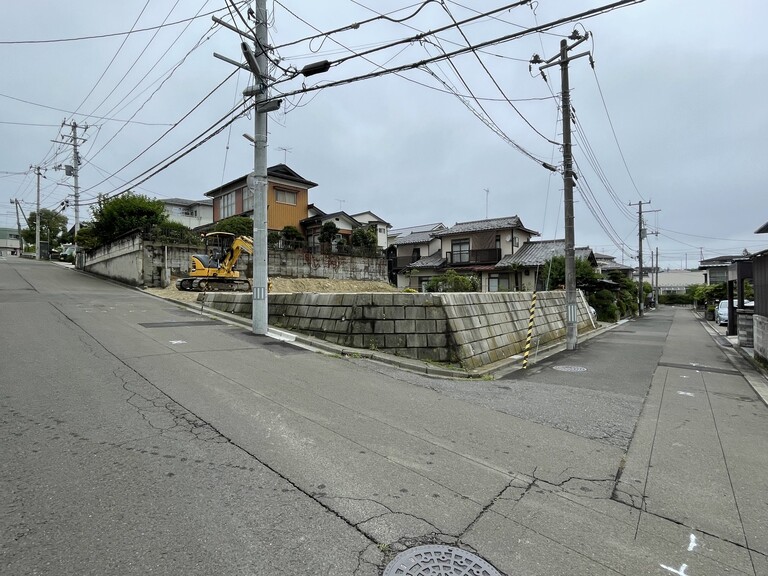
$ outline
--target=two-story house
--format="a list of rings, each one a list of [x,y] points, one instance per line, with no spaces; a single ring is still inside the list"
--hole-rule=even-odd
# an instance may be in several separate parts
[[[340,240],[349,245],[351,235],[353,230],[361,225],[357,220],[345,212],[341,211],[332,213],[326,213],[313,204],[308,207],[308,216],[301,220],[301,230],[307,240],[307,245],[311,251],[318,251],[320,248],[320,236],[323,227],[327,222],[331,222],[337,227],[336,237],[331,241],[334,247]]]
[[[439,250],[408,265],[398,276],[398,287],[402,284],[420,290],[433,276],[441,274],[448,269],[453,269],[462,274],[475,275],[481,279],[481,291],[498,291],[515,289],[515,286],[509,284],[509,272],[495,268],[504,255],[512,255],[533,236],[539,236],[538,232],[526,228],[517,216],[456,223],[453,227],[429,233],[441,242]]]
[[[161,199],[165,206],[165,211],[166,215],[170,221],[181,223],[191,229],[210,224],[213,222],[213,202],[211,199],[193,200],[178,198]]]
[[[372,228],[376,231],[377,243],[377,247],[382,250],[386,249],[389,246],[388,241],[389,231],[392,226],[375,214],[369,211],[353,214],[352,217],[361,224]]]
[[[387,251],[389,279],[391,283],[396,285],[401,289],[410,287],[410,277],[400,274],[405,268],[427,256],[433,255],[441,257],[441,240],[433,234],[447,228],[441,223],[430,224],[398,229],[390,229],[388,238],[389,246]]]
[[[280,231],[287,226],[293,226],[298,230],[302,229],[300,222],[308,217],[308,190],[318,185],[304,178],[283,163],[268,168],[267,213],[267,225],[269,231]],[[253,216],[253,193],[247,189],[247,176],[243,176],[205,193],[213,202],[213,223],[232,216]]]

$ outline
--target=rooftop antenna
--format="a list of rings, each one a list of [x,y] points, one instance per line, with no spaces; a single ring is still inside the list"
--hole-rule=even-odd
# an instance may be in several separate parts
[[[292,150],[292,148],[288,147],[278,147],[277,150],[282,150],[284,153],[284,164],[287,164],[287,153],[291,152]]]
[[[486,212],[485,217],[487,221],[488,218],[488,199],[490,190],[487,188],[484,189],[484,190],[486,194]]]
[[[346,200],[337,198],[336,200],[339,202],[339,211],[342,211],[342,204],[346,202]]]

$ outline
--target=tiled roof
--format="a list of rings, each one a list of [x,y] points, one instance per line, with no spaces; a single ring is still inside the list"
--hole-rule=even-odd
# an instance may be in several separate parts
[[[544,241],[526,242],[518,251],[511,255],[504,256],[496,265],[497,268],[506,267],[514,265],[527,266],[543,265],[554,256],[564,256],[565,252],[565,240],[550,240]],[[592,250],[587,247],[577,247],[575,250],[575,259],[595,259]]]
[[[166,204],[170,204],[180,206],[191,206],[195,205],[212,206],[213,202],[212,199],[191,200],[187,199],[177,198],[167,198],[161,200]]]
[[[431,224],[427,224],[403,228],[395,229],[390,229],[389,234],[391,236],[405,236],[415,232],[430,232],[446,227],[441,223],[435,223]]]
[[[524,230],[532,233],[538,236],[538,232],[526,229],[523,225],[519,217],[515,216],[457,223],[448,229],[435,232],[435,236],[439,237],[449,235],[486,231],[499,230],[506,230],[516,228]]]
[[[633,269],[633,267],[616,262],[612,260],[610,261],[600,261],[599,266],[604,270],[628,270]]]
[[[438,252],[434,254],[420,259],[415,262],[411,263],[407,268],[438,268],[444,265],[446,261],[446,259],[442,257],[442,253]]]
[[[433,238],[433,233],[429,231],[427,232],[414,232],[407,235],[398,237],[393,241],[393,245],[399,246],[404,245],[408,245],[429,243]]]

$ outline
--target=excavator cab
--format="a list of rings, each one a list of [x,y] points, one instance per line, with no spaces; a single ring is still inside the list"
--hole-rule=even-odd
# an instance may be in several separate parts
[[[205,235],[204,239],[205,247],[205,256],[207,257],[206,268],[219,268],[225,259],[227,254],[231,248],[236,235],[225,232],[212,232]]]

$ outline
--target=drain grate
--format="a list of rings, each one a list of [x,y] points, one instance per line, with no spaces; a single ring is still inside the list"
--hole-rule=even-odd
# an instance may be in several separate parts
[[[587,368],[578,366],[569,366],[565,365],[563,366],[552,366],[553,369],[558,371],[575,373],[576,372],[583,372],[587,371]]]
[[[454,547],[442,545],[427,545],[408,549],[397,555],[384,571],[383,576],[450,576],[458,574],[466,574],[474,576],[500,576],[500,573],[487,562],[473,553]]]

